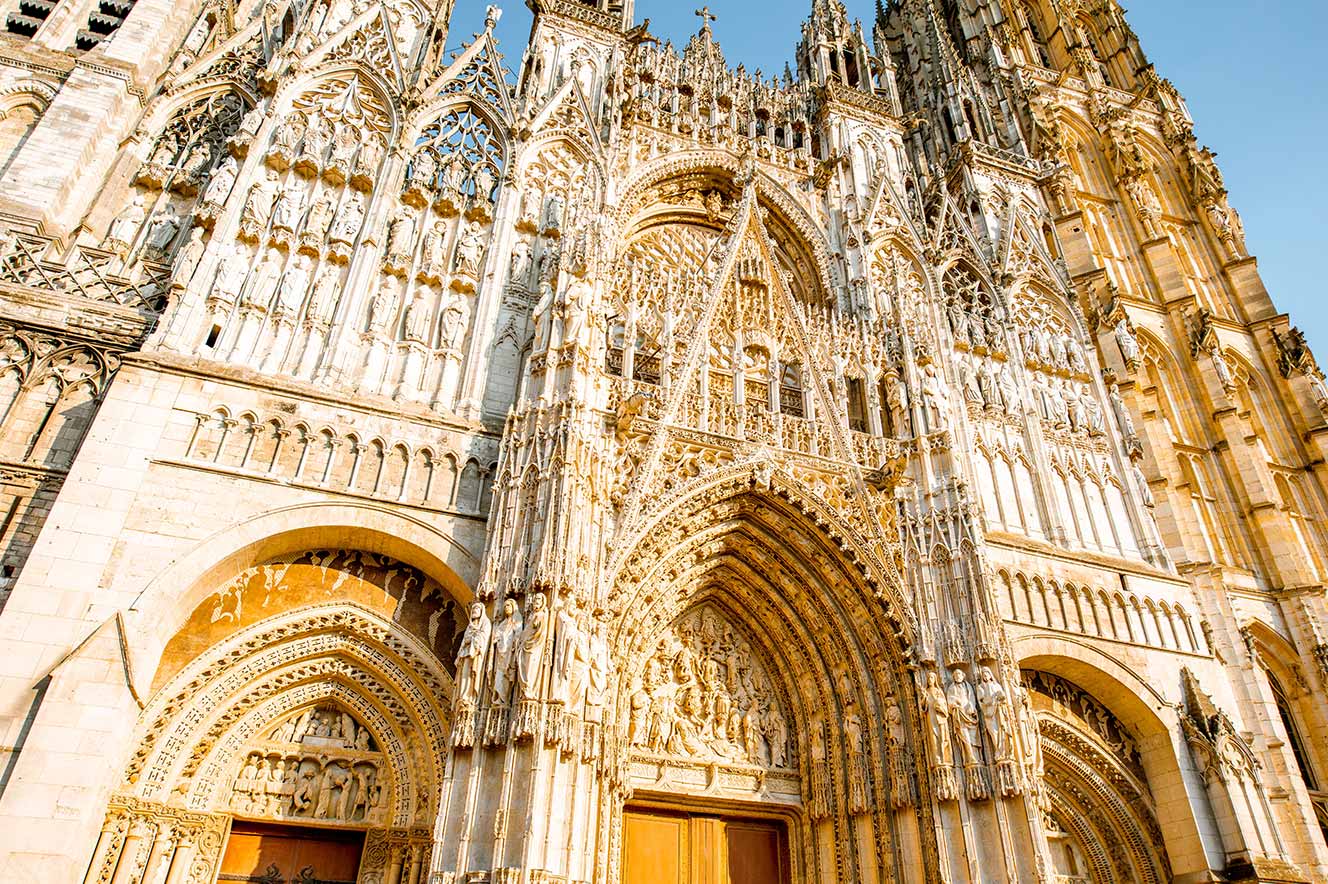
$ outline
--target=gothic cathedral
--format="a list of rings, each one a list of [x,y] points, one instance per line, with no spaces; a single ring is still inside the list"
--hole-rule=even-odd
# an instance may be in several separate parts
[[[1328,386],[1303,334],[1273,307],[1211,151],[1198,145],[1183,98],[1150,64],[1116,0],[888,0],[864,26],[837,0],[813,0],[790,66],[775,80],[727,62],[704,9],[685,47],[659,40],[628,0],[529,0],[534,27],[513,72],[503,67],[490,6],[482,33],[449,37],[454,0],[4,0],[0,85],[0,882],[74,884],[1133,884],[1137,882],[1328,882]]]

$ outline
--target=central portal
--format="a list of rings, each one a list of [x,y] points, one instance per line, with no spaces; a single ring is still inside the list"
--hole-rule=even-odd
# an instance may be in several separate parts
[[[623,838],[623,884],[787,884],[789,877],[787,836],[784,825],[778,821],[629,807],[624,813]]]

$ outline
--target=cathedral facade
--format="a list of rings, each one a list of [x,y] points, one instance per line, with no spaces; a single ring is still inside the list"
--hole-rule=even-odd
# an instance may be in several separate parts
[[[865,26],[835,0],[813,0],[791,68],[773,80],[726,61],[704,9],[685,47],[659,41],[628,0],[530,0],[534,27],[513,74],[503,69],[491,6],[482,33],[449,37],[450,0],[7,0],[0,62],[0,881],[123,884],[564,884],[1328,882],[1328,385],[1307,344],[1266,292],[1211,151],[1198,145],[1183,98],[1149,63],[1116,0],[889,0]]]

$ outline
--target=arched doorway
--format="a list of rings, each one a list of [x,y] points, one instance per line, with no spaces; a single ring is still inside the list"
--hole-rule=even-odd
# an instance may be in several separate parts
[[[1024,669],[1024,681],[1037,716],[1044,772],[1044,822],[1052,864],[1061,881],[1105,884],[1170,881],[1172,875],[1136,735],[1102,703],[1072,681],[1046,671]]]
[[[626,738],[631,804],[614,809],[622,842],[608,845],[611,875],[625,884],[742,880],[740,867],[788,881],[925,880],[927,826],[919,823],[912,749],[915,737],[911,681],[903,665],[902,630],[845,549],[825,532],[804,511],[815,503],[782,474],[762,478],[749,464],[720,471],[654,523],[624,563],[611,595],[618,616],[611,632],[614,657],[623,662],[615,714]]]
[[[113,797],[86,880],[124,882],[264,881],[389,882],[417,881],[427,866],[450,719],[452,649],[462,625],[456,600],[433,577],[389,556],[352,549],[323,549],[285,555],[242,570],[202,599],[165,647],[120,788]]]

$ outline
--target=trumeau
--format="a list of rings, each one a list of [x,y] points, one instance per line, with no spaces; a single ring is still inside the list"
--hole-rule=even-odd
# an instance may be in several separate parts
[[[1328,622],[1324,598],[1328,385],[1306,341],[1266,293],[1211,150],[1198,145],[1181,95],[1151,67],[1115,0],[895,0],[864,26],[834,0],[814,0],[791,66],[776,79],[729,65],[702,8],[698,32],[677,48],[636,22],[632,1],[533,0],[534,27],[514,78],[503,69],[490,6],[482,33],[447,57],[450,5],[401,0],[9,2],[0,52],[0,653],[1,881],[211,884],[255,831],[362,840],[358,884],[640,882],[628,875],[625,814],[649,808],[779,822],[790,882],[1328,881]],[[276,864],[243,880],[287,880]]]

